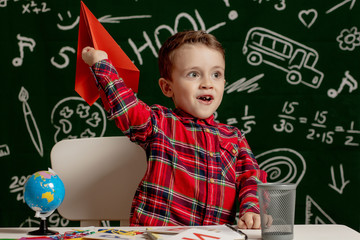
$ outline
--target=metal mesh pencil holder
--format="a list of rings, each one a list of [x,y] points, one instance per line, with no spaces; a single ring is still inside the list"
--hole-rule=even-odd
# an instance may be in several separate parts
[[[293,232],[295,212],[296,184],[278,183],[265,183],[263,184],[258,184],[258,188],[260,208],[261,223],[262,237],[265,240],[286,240],[293,239]]]

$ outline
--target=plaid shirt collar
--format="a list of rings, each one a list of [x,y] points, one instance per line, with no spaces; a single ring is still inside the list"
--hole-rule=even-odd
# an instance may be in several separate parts
[[[214,119],[214,115],[212,114],[209,118],[203,119],[197,118],[193,116],[179,108],[175,108],[173,111],[179,118],[180,119],[184,122],[194,122],[200,124],[204,124],[216,127],[218,124]]]

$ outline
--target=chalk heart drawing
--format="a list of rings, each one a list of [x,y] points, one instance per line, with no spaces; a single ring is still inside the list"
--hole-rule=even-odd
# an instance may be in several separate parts
[[[292,183],[299,184],[303,177],[306,171],[306,163],[302,155],[296,151],[288,148],[280,148],[276,149],[273,149],[262,153],[254,157],[257,159],[260,168],[268,173],[268,182],[275,183]]]
[[[99,103],[95,103],[90,107],[82,98],[78,97],[68,97],[58,102],[53,109],[51,115],[51,122],[54,127],[56,131],[54,135],[54,141],[55,143],[64,139],[84,138],[93,137],[100,137],[104,135],[106,128],[106,123],[107,121],[105,113]]]
[[[298,17],[301,22],[308,28],[309,28],[313,25],[317,18],[318,14],[316,10],[314,9],[311,9],[307,10],[303,10],[298,13]]]

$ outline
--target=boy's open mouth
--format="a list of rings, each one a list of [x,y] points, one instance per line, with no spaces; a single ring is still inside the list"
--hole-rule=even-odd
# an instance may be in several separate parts
[[[200,96],[196,98],[204,102],[211,102],[213,99],[214,98],[210,95],[202,95],[204,96]]]

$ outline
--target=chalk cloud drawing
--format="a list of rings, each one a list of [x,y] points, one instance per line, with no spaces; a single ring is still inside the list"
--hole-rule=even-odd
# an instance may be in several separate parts
[[[270,30],[260,27],[254,27],[248,31],[243,48],[243,53],[247,58],[248,63],[253,66],[259,66],[262,62],[287,73],[286,78],[287,82],[294,85],[302,83],[309,87],[318,89],[323,79],[324,74],[315,68],[317,62],[319,57],[317,51],[309,47]]]
[[[27,90],[23,87],[21,87],[21,89],[19,93],[18,98],[22,103],[23,112],[26,125],[29,134],[34,145],[40,156],[43,156],[43,146],[40,133],[36,122],[30,107],[27,101],[29,98],[29,94]]]
[[[302,10],[298,13],[298,17],[299,19],[303,24],[305,26],[308,28],[309,28],[313,25],[317,18],[318,14],[316,10],[314,9],[311,9],[307,10]]]
[[[337,185],[336,180],[334,172],[334,168],[332,165],[330,169],[331,172],[332,184],[328,184],[329,186],[330,187],[336,191],[340,194],[342,194],[344,189],[349,182],[350,184],[350,181],[349,180],[345,181],[344,177],[344,173],[342,164],[340,164],[340,173],[341,183],[339,185],[341,186],[337,187]]]
[[[104,135],[106,128],[106,123],[107,121],[105,113],[99,103],[95,103],[90,107],[82,98],[78,97],[68,97],[58,102],[54,107],[51,114],[51,122],[56,130],[54,135],[54,139],[55,143],[63,139],[81,138],[94,137],[100,137]]]
[[[337,90],[333,89],[329,89],[327,93],[330,98],[335,98],[337,97],[339,93],[341,93],[345,86],[348,86],[349,88],[349,94],[358,88],[358,83],[356,79],[351,75],[350,75],[349,71],[345,71],[345,75],[342,79],[342,81],[338,89]]]
[[[336,224],[336,222],[319,206],[311,197],[307,195],[306,197],[305,220],[305,224]]]
[[[360,33],[357,28],[358,27],[353,27],[350,29],[343,29],[340,34],[336,39],[339,43],[339,46],[341,50],[348,51],[352,51],[356,48],[354,47],[360,46]]]
[[[277,148],[262,153],[254,157],[257,159],[260,168],[268,173],[268,182],[277,183],[294,183],[299,184],[303,177],[306,171],[306,163],[302,155],[296,151],[292,149],[286,148]]]
[[[13,66],[18,67],[22,65],[25,54],[24,53],[24,49],[25,47],[29,48],[32,53],[36,45],[36,43],[34,40],[34,39],[22,36],[19,34],[17,34],[18,43],[20,55],[20,57],[17,57],[12,60],[12,62]]]

